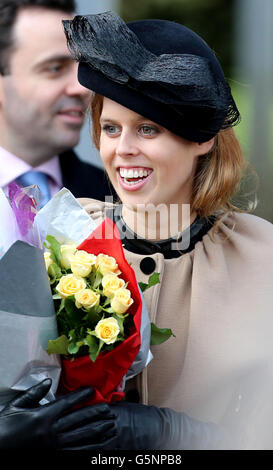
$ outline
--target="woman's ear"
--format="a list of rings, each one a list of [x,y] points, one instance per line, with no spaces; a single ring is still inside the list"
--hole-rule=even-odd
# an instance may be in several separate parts
[[[197,151],[199,156],[209,153],[212,148],[214,144],[215,139],[214,137],[208,141],[200,143],[196,143],[197,147]]]

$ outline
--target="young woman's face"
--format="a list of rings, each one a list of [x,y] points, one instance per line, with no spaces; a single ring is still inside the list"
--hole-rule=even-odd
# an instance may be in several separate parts
[[[198,144],[186,140],[174,134],[162,127],[134,112],[107,98],[104,98],[102,112],[100,120],[101,128],[100,153],[107,172],[114,187],[122,202],[134,207],[138,204],[146,204],[151,203],[156,206],[162,203],[167,204],[189,204],[191,199],[192,185],[198,157]]]

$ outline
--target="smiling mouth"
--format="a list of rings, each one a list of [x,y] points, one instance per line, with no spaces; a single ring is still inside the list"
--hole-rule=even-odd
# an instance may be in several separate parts
[[[139,167],[137,168],[119,168],[119,174],[125,184],[127,184],[130,186],[132,186],[144,181],[153,171],[153,170],[149,168]]]

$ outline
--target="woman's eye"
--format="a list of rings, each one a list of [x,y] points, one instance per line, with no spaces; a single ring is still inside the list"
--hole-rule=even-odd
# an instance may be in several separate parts
[[[111,135],[115,135],[118,131],[118,130],[117,126],[113,125],[111,125],[107,124],[102,127],[102,129],[106,134]]]
[[[153,127],[155,126],[146,125],[142,125],[140,128],[140,133],[145,136],[153,136],[157,134],[158,132],[157,128]]]

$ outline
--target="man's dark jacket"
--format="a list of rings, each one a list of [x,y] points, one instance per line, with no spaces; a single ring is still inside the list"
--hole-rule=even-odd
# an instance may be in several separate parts
[[[73,150],[65,151],[59,156],[63,182],[63,186],[70,190],[73,195],[77,198],[84,197],[92,198],[104,201],[106,195],[115,197],[115,192],[104,171],[94,165],[84,162],[78,158]]]

